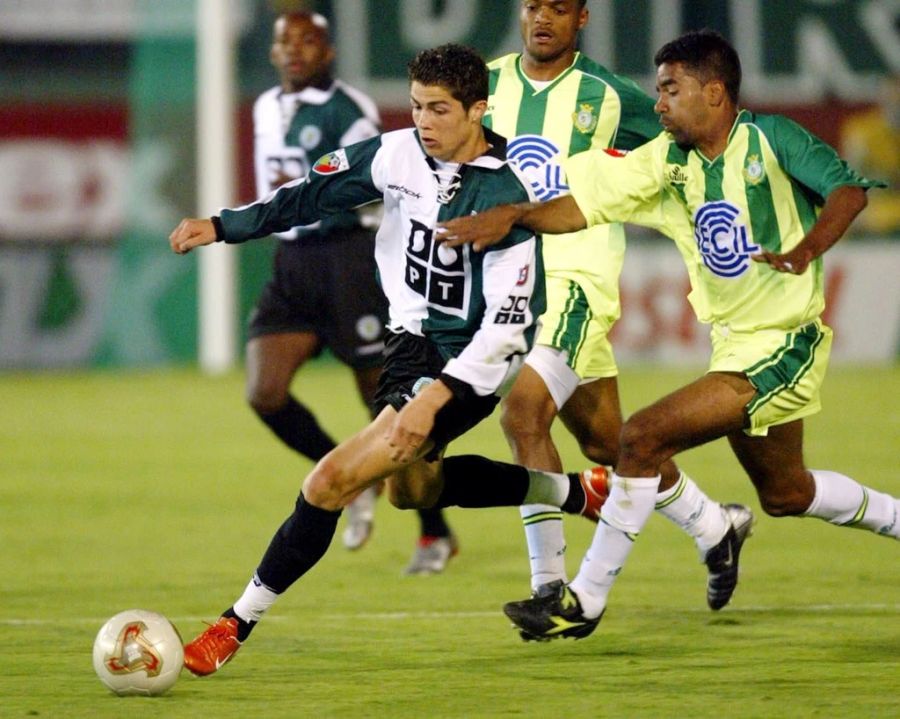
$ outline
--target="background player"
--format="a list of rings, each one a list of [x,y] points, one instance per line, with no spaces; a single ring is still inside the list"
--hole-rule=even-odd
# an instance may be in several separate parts
[[[321,427],[310,410],[290,392],[297,370],[328,346],[338,359],[352,368],[360,396],[370,411],[381,366],[388,303],[377,283],[373,250],[377,218],[351,211],[302,227],[279,233],[272,278],[265,288],[250,318],[246,356],[248,401],[261,420],[291,449],[317,462],[337,445]],[[258,98],[253,108],[255,165],[258,195],[262,198],[287,181],[308,176],[312,161],[327,151],[376,136],[381,128],[377,107],[369,97],[331,75],[335,53],[326,19],[318,13],[298,12],[279,15],[274,22],[270,59],[281,81]],[[422,573],[440,571],[453,550],[449,530],[439,510],[423,510],[423,534],[412,570]],[[350,504],[343,542],[350,549],[361,548],[371,533],[378,487],[372,486]]]
[[[615,465],[622,419],[617,382],[618,371],[608,335],[620,313],[619,280],[626,246],[622,224],[600,224],[579,232],[554,237],[543,247],[548,305],[536,343],[503,406],[502,425],[517,464],[561,473],[562,463],[551,436],[551,426],[558,414],[577,440],[585,456],[599,465]],[[634,149],[662,131],[651,100],[636,84],[611,72],[577,51],[578,35],[590,19],[585,0],[522,0],[519,19],[524,51],[490,62],[491,92],[485,124],[509,139],[509,155],[529,177],[538,199],[547,200],[567,191],[561,164],[567,156],[589,149]],[[751,528],[752,513],[741,505],[721,505],[709,498],[669,460],[663,466],[658,509],[692,536],[709,571],[707,599],[712,609],[720,609],[730,600],[738,578],[737,556]],[[534,592],[553,591],[566,578],[562,513],[552,506],[522,506]],[[736,559],[725,566],[724,558]]]

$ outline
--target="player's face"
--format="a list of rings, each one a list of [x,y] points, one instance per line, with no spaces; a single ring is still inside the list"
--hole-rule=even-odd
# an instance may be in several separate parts
[[[309,17],[288,15],[279,17],[274,26],[273,41],[270,52],[270,59],[274,67],[278,70],[283,88],[288,91],[298,91],[315,84],[328,74],[329,68],[335,54],[329,43],[326,32],[314,24]]]
[[[482,134],[481,122],[486,106],[486,100],[476,102],[466,111],[461,102],[453,97],[447,89],[438,85],[425,85],[413,80],[410,89],[413,122],[418,131],[421,145],[426,154],[442,161],[464,162],[473,159],[472,149],[477,146]]]
[[[700,130],[706,126],[709,112],[704,86],[698,78],[685,72],[683,63],[661,63],[657,69],[657,87],[658,97],[654,109],[660,116],[660,121],[665,130],[671,133],[679,144],[694,145],[698,143]]]
[[[522,0],[520,11],[520,29],[526,54],[536,62],[550,62],[575,51],[578,33],[586,23],[588,18],[588,8],[579,8],[579,0]]]

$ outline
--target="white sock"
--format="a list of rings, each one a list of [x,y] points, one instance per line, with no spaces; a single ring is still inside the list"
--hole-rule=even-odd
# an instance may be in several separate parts
[[[836,525],[867,529],[875,533],[900,539],[900,500],[891,496],[864,486],[851,478],[837,472],[825,470],[809,470],[814,480],[816,489],[814,499],[803,515],[817,517]]]
[[[704,494],[690,477],[681,471],[678,481],[671,489],[657,493],[655,507],[657,511],[693,537],[702,557],[722,540],[729,528],[730,524],[722,506]]]
[[[267,587],[254,575],[241,596],[233,605],[233,609],[236,615],[246,622],[258,622],[262,616],[274,603],[279,595]]]
[[[560,508],[569,495],[570,487],[570,480],[566,474],[539,470],[528,469],[529,479],[529,488],[522,504],[544,504],[551,505],[555,508]]]
[[[566,581],[565,553],[566,547],[562,521],[563,513],[555,506],[540,504],[531,504],[520,507],[520,514],[523,520],[531,570],[531,587],[534,591],[541,585],[557,580]]]
[[[609,495],[601,510],[601,517],[591,545],[586,554],[577,575],[569,585],[578,597],[585,616],[591,618],[598,617],[605,607],[608,593],[621,570],[633,546],[634,542],[653,510],[660,477],[642,478],[622,477],[614,473],[611,478]]]

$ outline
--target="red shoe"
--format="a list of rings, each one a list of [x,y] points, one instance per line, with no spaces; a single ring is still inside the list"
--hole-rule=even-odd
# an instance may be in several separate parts
[[[601,509],[609,494],[609,474],[607,468],[603,466],[598,466],[593,468],[582,471],[579,475],[580,482],[585,494],[585,504],[580,514],[595,523],[599,521]]]
[[[220,617],[215,624],[209,626],[205,631],[192,641],[184,646],[184,666],[197,676],[206,676],[215,672],[231,659],[240,647],[241,643],[237,638],[238,621],[232,617]]]

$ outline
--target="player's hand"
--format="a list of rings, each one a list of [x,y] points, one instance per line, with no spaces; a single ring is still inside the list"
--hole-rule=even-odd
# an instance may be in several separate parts
[[[752,260],[766,263],[779,272],[788,273],[798,275],[803,274],[813,259],[811,255],[797,247],[790,251],[782,254],[765,251],[755,255],[751,255]]]
[[[387,437],[387,441],[390,448],[390,457],[392,461],[406,463],[413,461],[430,445],[429,436],[434,426],[436,414],[452,397],[450,389],[441,380],[436,380],[422,389],[398,414]]]
[[[195,247],[213,243],[216,239],[216,232],[213,223],[210,219],[201,219],[187,218],[182,220],[169,237],[170,248],[177,254],[185,254]]]
[[[459,217],[437,224],[435,238],[438,242],[443,243],[450,247],[455,247],[469,243],[475,251],[480,251],[499,242],[508,235],[518,216],[518,211],[514,205],[500,205],[474,215]]]

